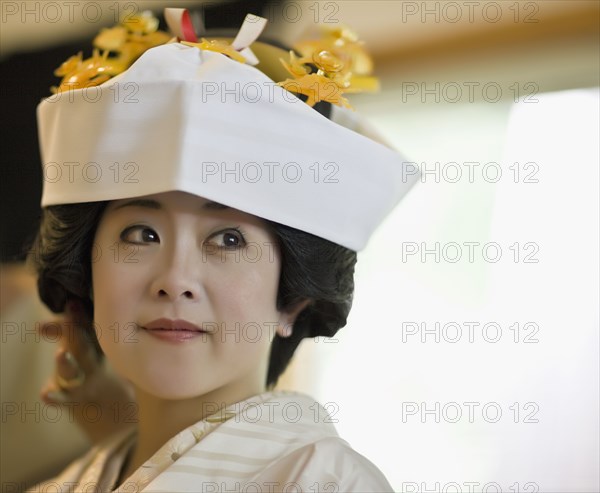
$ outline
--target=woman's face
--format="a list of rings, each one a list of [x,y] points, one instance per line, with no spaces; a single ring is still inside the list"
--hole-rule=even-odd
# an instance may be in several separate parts
[[[99,342],[108,359],[119,373],[145,392],[167,399],[180,399],[203,395],[216,390],[242,389],[260,384],[264,389],[270,346],[275,332],[293,322],[289,315],[276,309],[276,301],[280,271],[280,255],[275,238],[262,219],[184,192],[169,192],[137,198],[112,201],[106,209],[97,228],[92,263],[94,318]]]

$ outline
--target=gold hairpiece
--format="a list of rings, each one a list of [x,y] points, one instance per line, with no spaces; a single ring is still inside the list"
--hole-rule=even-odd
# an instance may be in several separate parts
[[[347,28],[323,29],[322,39],[309,41],[301,41],[293,47],[302,55],[298,57],[291,50],[289,62],[281,59],[281,63],[294,78],[277,83],[287,90],[308,96],[306,103],[312,106],[320,101],[325,101],[341,106],[352,108],[346,99],[341,94],[379,90],[379,82],[377,78],[369,76],[373,69],[373,62],[354,32]]]
[[[154,17],[149,10],[138,15],[130,17],[122,21],[120,25],[102,30],[93,41],[94,49],[92,57],[84,60],[81,52],[65,61],[53,74],[63,78],[59,86],[50,88],[53,93],[96,86],[124,71],[148,49],[168,42],[170,38],[169,34],[158,30],[158,19]],[[116,53],[116,56],[109,56],[110,53]]]
[[[197,43],[185,41],[180,42],[185,45],[199,48],[199,49],[211,51],[220,53],[225,55],[232,59],[237,61],[241,63],[246,63],[246,58],[239,53],[231,44],[224,41],[218,40],[209,40],[202,38],[200,43]]]
[[[323,37],[318,40],[302,41],[293,46],[300,56],[291,51],[289,61],[280,60],[284,68],[292,77],[277,83],[289,91],[306,95],[308,104],[312,106],[321,101],[352,108],[343,94],[379,90],[378,79],[370,76],[373,69],[373,61],[355,34],[346,27],[332,29],[323,29]],[[179,41],[183,44],[223,54],[241,63],[249,61],[233,45],[222,39],[202,39],[198,43],[194,34],[193,41],[171,37],[168,33],[158,30],[159,21],[149,10],[122,21],[120,25],[102,30],[93,41],[94,49],[92,57],[84,60],[81,52],[65,61],[54,73],[62,79],[59,86],[50,88],[53,93],[96,86],[125,71],[148,49],[169,42]],[[250,50],[246,50],[250,56],[256,59]],[[190,22],[187,18],[181,22]]]

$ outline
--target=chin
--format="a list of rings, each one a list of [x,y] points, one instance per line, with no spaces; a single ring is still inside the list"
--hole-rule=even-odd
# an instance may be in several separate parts
[[[130,379],[135,388],[140,390],[144,393],[159,399],[170,400],[185,400],[198,397],[210,392],[211,388],[204,388],[199,385],[197,381],[192,384],[187,385],[181,381],[175,382],[158,382],[154,381],[150,382],[138,379]]]
[[[216,388],[213,382],[209,385],[204,385],[200,377],[187,375],[183,377],[176,374],[156,376],[150,378],[146,375],[142,376],[136,375],[129,379],[135,386],[144,392],[158,398],[168,400],[183,400],[198,397],[208,393]]]
[[[200,396],[206,393],[201,390],[177,388],[167,388],[154,385],[145,386],[141,386],[134,383],[135,387],[140,389],[147,394],[151,395],[159,399],[176,401],[192,399]]]

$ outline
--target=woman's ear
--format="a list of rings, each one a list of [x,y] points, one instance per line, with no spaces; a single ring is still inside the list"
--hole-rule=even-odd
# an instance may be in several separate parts
[[[280,316],[279,323],[277,327],[276,332],[280,337],[286,338],[291,336],[293,331],[293,326],[298,315],[311,303],[311,299],[306,299],[299,302],[295,305],[285,310],[280,312]]]

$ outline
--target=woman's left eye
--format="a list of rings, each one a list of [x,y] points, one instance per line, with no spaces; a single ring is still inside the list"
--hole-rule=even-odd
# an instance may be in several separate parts
[[[224,248],[229,248],[233,249],[242,247],[246,245],[246,242],[243,234],[239,230],[235,229],[229,229],[216,233],[210,237],[211,243],[214,243],[218,246]]]
[[[159,243],[160,241],[157,233],[152,229],[146,226],[140,226],[132,226],[126,229],[122,232],[120,236],[121,240],[129,243],[138,244],[153,243],[151,242]]]

